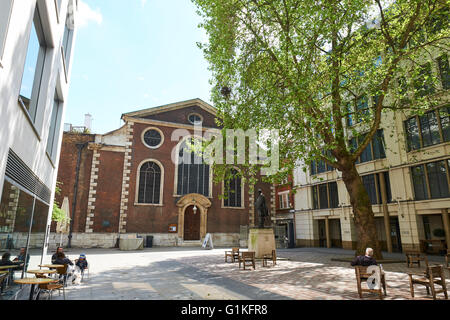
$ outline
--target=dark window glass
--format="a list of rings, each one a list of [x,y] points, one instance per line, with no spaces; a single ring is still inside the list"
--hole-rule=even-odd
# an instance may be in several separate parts
[[[411,171],[412,175],[415,194],[415,200],[421,200],[428,199],[428,194],[427,190],[425,174],[424,168],[423,164],[419,166],[411,167]]]
[[[360,159],[361,164],[362,163],[365,162],[370,161],[373,159],[371,147],[371,146],[370,142],[361,154]],[[364,140],[366,135],[363,135],[358,138],[358,145],[362,144]]]
[[[427,168],[429,184],[430,186],[431,198],[442,198],[449,197],[449,191],[447,179],[445,163],[442,161],[436,162],[426,164]]]
[[[322,184],[318,186],[319,191],[320,203],[320,209],[324,209],[329,208],[328,202],[327,189],[327,184]]]
[[[434,93],[434,87],[431,68],[431,63],[428,62],[420,67],[419,73],[418,77],[414,80],[414,86],[416,90],[416,94],[421,97]]]
[[[373,174],[370,175],[364,176],[363,175],[362,179],[364,186],[365,187],[370,199],[372,205],[380,203],[379,202],[377,198],[377,194],[375,186],[375,179]]]
[[[205,164],[203,156],[198,154],[190,149],[185,140],[180,147],[178,162],[178,169],[177,192],[178,195],[185,195],[191,193],[197,193],[209,197],[209,181],[210,169],[209,165]]]
[[[313,186],[312,188],[313,204],[313,209],[319,209],[318,196],[318,186]]]
[[[191,114],[190,116],[189,114],[189,122],[191,122],[193,124],[198,124],[202,123],[202,119],[199,115],[195,114]]]
[[[353,119],[353,111],[354,113],[353,108],[351,102],[350,102],[346,104],[348,114],[347,117],[347,124],[348,126],[352,126],[354,124]]]
[[[440,56],[437,61],[438,63],[440,75],[441,80],[443,88],[445,90],[450,88],[450,74],[448,58],[447,54],[443,54],[445,55]]]
[[[439,127],[435,111],[433,111],[425,114],[419,118],[420,122],[422,137],[423,145],[424,147],[440,143]]]
[[[419,129],[416,118],[414,117],[405,121],[405,127],[407,138],[408,151],[420,149],[420,144]]]
[[[56,150],[55,149],[58,138],[59,125],[58,120],[60,117],[60,102],[56,93],[55,94],[53,104],[53,109],[51,114],[50,125],[47,142],[47,147],[46,151],[53,160],[53,155]]]
[[[330,203],[330,207],[333,208],[338,208],[339,203],[338,190],[336,181],[331,183],[329,183],[329,189]]]
[[[140,175],[139,182],[138,201],[139,203],[156,204],[160,204],[160,198],[161,168],[154,162],[147,162],[142,165],[139,174]]]
[[[374,159],[379,159],[386,158],[386,156],[384,146],[384,138],[383,129],[378,129],[372,140],[372,143],[374,155]]]
[[[387,202],[389,203],[393,202],[392,198],[392,194],[391,190],[390,181],[389,172],[387,171],[383,173],[385,181],[386,188]]]
[[[315,175],[316,173],[316,163],[317,162],[313,161],[311,163],[311,175]]]
[[[144,135],[144,140],[147,145],[151,147],[155,147],[159,145],[160,144],[162,139],[161,135],[158,131],[154,129],[149,129],[151,130],[146,131]]]
[[[445,142],[450,141],[450,107],[444,107],[439,110],[443,137]]]
[[[326,169],[325,162],[321,160],[320,159],[317,163],[317,173],[322,173],[326,171]]]
[[[225,194],[224,202],[224,206],[227,207],[240,207],[242,206],[241,199],[241,186],[242,186],[241,182],[242,182],[237,170],[233,169],[232,168],[231,173],[233,178],[232,179],[228,181],[228,186],[225,185],[224,196]]]

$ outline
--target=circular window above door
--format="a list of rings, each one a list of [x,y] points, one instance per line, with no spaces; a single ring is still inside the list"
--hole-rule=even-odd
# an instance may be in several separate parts
[[[155,149],[161,146],[164,140],[164,137],[162,133],[159,129],[153,128],[151,128],[144,131],[142,137],[143,142],[146,146],[150,148]]]

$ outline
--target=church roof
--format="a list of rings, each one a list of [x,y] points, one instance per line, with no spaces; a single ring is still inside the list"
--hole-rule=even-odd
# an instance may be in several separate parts
[[[214,115],[216,115],[217,111],[214,107],[199,98],[188,100],[169,104],[150,108],[144,109],[122,114],[122,119],[125,117],[133,117],[140,118],[145,117],[156,114],[179,109],[191,106],[197,106]]]

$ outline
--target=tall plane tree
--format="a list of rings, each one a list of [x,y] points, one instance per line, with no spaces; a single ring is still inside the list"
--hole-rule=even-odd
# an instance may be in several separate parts
[[[449,12],[447,0],[403,0],[391,1],[347,0],[343,1],[323,0],[193,0],[203,21],[200,25],[206,31],[209,41],[199,45],[209,62],[213,77],[212,101],[218,109],[218,117],[224,128],[278,129],[280,134],[280,157],[285,169],[292,170],[301,160],[305,168],[314,161],[321,161],[341,172],[343,181],[350,197],[358,239],[357,253],[362,254],[366,247],[373,247],[377,259],[382,257],[378,242],[371,202],[355,164],[375,137],[381,121],[394,116],[398,110],[421,113],[447,97],[436,93],[425,95],[437,79],[427,71],[426,61],[434,50],[447,51],[449,35],[448,20]],[[348,141],[359,141],[355,145]]]

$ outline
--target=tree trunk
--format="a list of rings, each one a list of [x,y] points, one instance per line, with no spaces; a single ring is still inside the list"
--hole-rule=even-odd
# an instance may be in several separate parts
[[[342,172],[342,176],[347,190],[350,196],[350,200],[354,215],[354,221],[359,241],[358,239],[356,254],[359,255],[364,255],[366,248],[371,247],[374,251],[374,255],[375,259],[382,259],[381,249],[379,245],[374,216],[372,209],[372,205],[369,196],[357,171],[354,163],[350,163]]]

